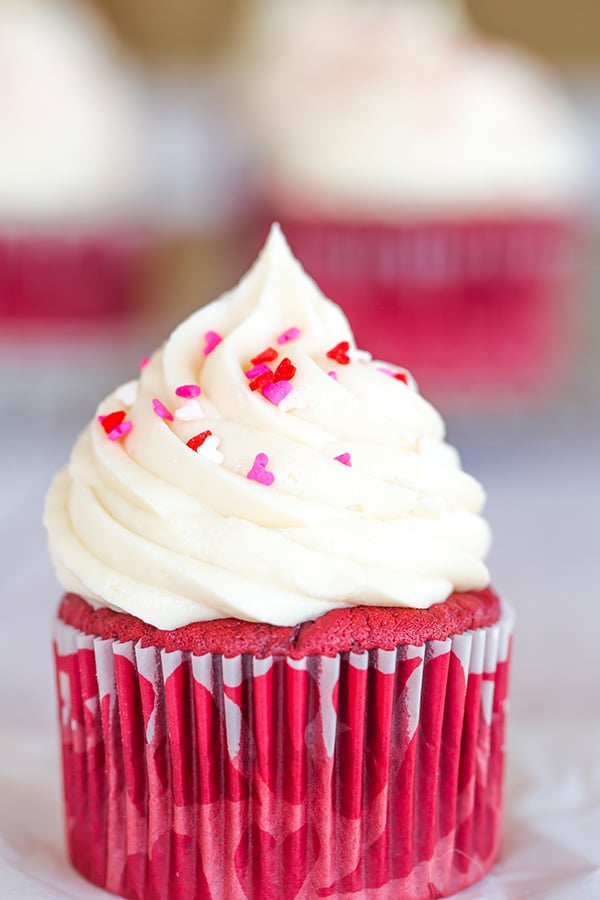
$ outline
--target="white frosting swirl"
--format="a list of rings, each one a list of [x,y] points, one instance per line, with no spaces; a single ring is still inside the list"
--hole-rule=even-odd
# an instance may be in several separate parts
[[[342,311],[323,296],[292,255],[279,229],[275,226],[260,258],[237,287],[183,322],[143,370],[139,382],[111,395],[98,407],[101,416],[123,408],[123,398],[132,404],[126,413],[132,430],[120,440],[111,440],[96,419],[82,434],[73,451],[68,468],[57,476],[48,494],[45,518],[57,571],[64,588],[165,629],[225,616],[289,625],[318,616],[333,607],[361,604],[427,607],[448,597],[453,590],[479,589],[489,582],[483,559],[489,544],[489,528],[478,514],[485,499],[481,486],[461,470],[456,452],[444,442],[444,425],[439,415],[409,381],[408,385],[381,370],[390,367],[353,352],[354,339]],[[287,355],[297,369],[292,383],[297,406],[285,412],[249,386],[245,371],[267,345],[279,350],[273,368]],[[274,483],[268,485],[246,478],[258,454],[266,454]],[[204,456],[185,445],[190,438],[208,429],[220,443]],[[350,364],[339,364],[325,354],[342,340],[350,342]],[[223,339],[208,356],[203,355],[205,333],[217,332]],[[182,385],[200,385],[202,394],[185,400],[174,393]],[[161,419],[152,408],[155,398],[176,415],[171,422]],[[301,335],[280,346],[276,338],[290,328],[300,329]],[[205,417],[186,421],[175,414],[198,415],[198,406]],[[335,458],[350,453],[350,467]]]

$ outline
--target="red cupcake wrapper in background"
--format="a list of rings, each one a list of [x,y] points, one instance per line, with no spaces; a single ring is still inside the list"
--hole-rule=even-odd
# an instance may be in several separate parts
[[[297,219],[276,214],[293,250],[324,293],[342,306],[350,321],[359,346],[415,372],[423,389],[446,395],[466,391],[489,399],[518,391],[537,392],[564,373],[572,348],[572,333],[577,319],[572,294],[575,252],[579,239],[580,226],[568,219],[431,222],[396,225],[374,225]]]
[[[456,892],[483,876],[494,863],[500,847],[505,714],[513,615],[506,609],[498,624],[418,646],[302,658],[202,655],[92,637],[58,620],[55,645],[60,714],[68,846],[73,864],[89,880],[115,893],[142,900],[342,898],[433,898]]]
[[[112,317],[131,312],[139,298],[143,245],[142,236],[117,231],[109,233],[96,232],[88,234],[75,232],[71,235],[0,235],[0,319],[16,322],[33,320],[56,321],[66,320],[83,321]]]

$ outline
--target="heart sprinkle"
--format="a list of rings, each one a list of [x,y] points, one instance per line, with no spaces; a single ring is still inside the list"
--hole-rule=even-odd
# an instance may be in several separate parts
[[[251,380],[255,378],[261,374],[271,371],[269,367],[265,364],[258,364],[249,369],[244,373],[249,380]]]
[[[273,382],[273,374],[269,368],[267,371],[260,374],[260,375],[250,382],[249,387],[251,391],[261,390],[267,385]]]
[[[246,475],[247,479],[253,480],[268,486],[272,484],[274,480],[274,474],[266,470],[269,460],[268,456],[264,453],[258,453],[255,458],[252,466],[250,470]]]
[[[138,366],[139,370],[143,369],[148,365],[150,361],[150,357],[148,356],[143,358],[139,361]]]
[[[197,453],[206,459],[218,465],[222,463],[224,458],[222,453],[217,449],[221,439],[211,434],[206,439],[202,445],[198,448]]]
[[[204,350],[204,356],[209,356],[217,346],[222,340],[222,338],[217,332],[213,331],[207,331],[204,336],[205,345]]]
[[[334,371],[330,371],[327,373],[329,377],[330,377],[337,381],[337,379],[338,377],[336,372]]]
[[[343,341],[339,343],[326,353],[327,357],[332,359],[342,365],[346,365],[350,363],[350,356],[347,354],[350,349],[350,345],[348,341]]]
[[[290,381],[296,373],[296,369],[289,358],[285,357],[278,365],[274,373],[273,380],[277,382],[285,380]]]
[[[407,374],[402,372],[396,372],[393,377],[397,380],[402,382],[408,386],[409,382]]]
[[[173,416],[169,410],[165,407],[159,399],[153,397],[152,403],[155,414],[160,418],[167,421],[173,421]]]
[[[105,415],[107,416],[102,415],[98,416],[98,420],[102,426],[106,434],[110,434],[110,432],[122,423],[126,416],[125,410],[118,410]]]
[[[206,440],[212,433],[209,429],[194,436],[187,441],[186,445],[196,452],[204,443]]]
[[[130,407],[135,403],[138,393],[138,380],[132,380],[121,385],[115,392],[115,397],[127,406]]]
[[[346,452],[333,458],[348,467],[352,467],[351,457],[350,453]]]
[[[290,382],[283,379],[282,381],[274,382],[267,384],[263,387],[261,392],[263,396],[273,404],[276,405],[280,404],[288,395],[292,390],[292,386]]]
[[[197,400],[192,399],[185,402],[175,413],[176,418],[181,421],[195,421],[204,418],[204,413],[200,405]]]
[[[290,341],[296,339],[301,336],[301,332],[299,328],[295,327],[292,327],[283,332],[277,339],[278,346]]]
[[[278,409],[284,412],[287,412],[293,409],[301,409],[305,408],[307,404],[305,399],[296,390],[292,390],[285,398],[278,403]]]
[[[201,393],[200,387],[194,384],[188,384],[186,385],[181,385],[175,389],[175,394],[179,397],[187,399],[192,399],[199,396]]]
[[[348,350],[348,355],[352,361],[357,362],[363,362],[368,363],[373,359],[372,354],[368,351],[358,349]]]
[[[272,347],[268,347],[258,355],[251,359],[252,365],[257,365],[275,360],[278,356],[278,352]]]
[[[128,434],[132,429],[133,425],[131,421],[123,421],[108,433],[108,438],[113,441],[118,440],[122,438]]]

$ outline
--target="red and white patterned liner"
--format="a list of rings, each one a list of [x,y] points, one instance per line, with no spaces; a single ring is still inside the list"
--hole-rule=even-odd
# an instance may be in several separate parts
[[[500,849],[505,715],[513,617],[507,608],[496,625],[419,646],[303,658],[201,655],[94,638],[58,620],[55,639],[68,845],[73,865],[88,879],[114,893],[142,900],[342,898],[432,898],[454,893],[483,876],[494,863]]]

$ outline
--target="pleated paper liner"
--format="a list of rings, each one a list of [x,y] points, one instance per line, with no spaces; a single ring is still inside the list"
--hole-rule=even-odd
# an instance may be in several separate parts
[[[486,874],[499,854],[501,835],[505,710],[513,619],[506,608],[498,624],[418,646],[292,659],[285,657],[198,655],[91,637],[58,619],[55,638],[68,846],[73,865],[90,881],[122,896],[147,900],[374,898],[393,900],[441,897],[462,889]]]
[[[349,319],[359,346],[369,350],[378,358],[395,362],[417,373],[423,391],[450,398],[468,389],[471,397],[488,405],[517,391],[531,393],[548,392],[565,371],[572,356],[576,313],[573,302],[575,256],[581,241],[581,228],[570,218],[466,219],[377,224],[297,218],[275,211],[268,219],[278,218],[294,252],[328,298],[340,304]]]

